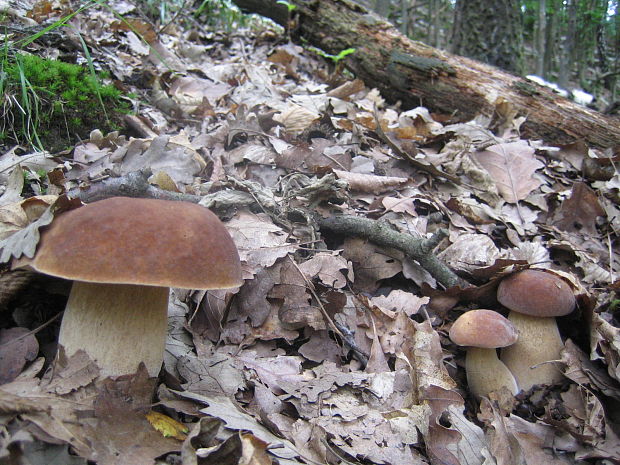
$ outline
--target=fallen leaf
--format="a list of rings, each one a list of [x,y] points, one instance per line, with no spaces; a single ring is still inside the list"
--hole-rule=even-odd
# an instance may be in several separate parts
[[[353,267],[355,274],[355,278],[353,285],[357,288],[369,291],[374,291],[378,285],[378,281],[391,277],[402,271],[402,266],[399,259],[403,254],[396,251],[388,251],[380,247],[361,239],[355,238],[348,238],[344,241],[342,256],[354,263]]]
[[[534,150],[525,140],[516,142],[493,145],[482,151],[474,154],[475,159],[490,173],[496,184],[500,195],[508,202],[515,203],[526,198],[531,192],[539,187],[544,182],[535,176],[535,171],[545,166],[534,157]]]
[[[20,258],[22,255],[29,258],[33,258],[40,238],[39,228],[49,225],[52,221],[54,217],[51,206],[38,219],[27,226],[4,239],[0,241],[0,263],[6,263],[12,258]]]
[[[315,254],[308,260],[300,264],[299,268],[309,280],[316,277],[326,286],[338,289],[343,288],[347,283],[347,279],[341,270],[349,270],[349,263],[337,252],[320,252]]]
[[[37,340],[33,333],[27,328],[15,327],[6,329],[0,329],[0,384],[4,384],[13,381],[21,372],[26,363],[33,360],[37,356],[39,349],[39,345]]]
[[[287,131],[294,133],[298,133],[303,131],[311,125],[314,121],[318,119],[320,115],[314,111],[312,111],[302,106],[292,104],[294,105],[289,105],[279,114],[274,115],[273,119],[278,122],[283,123]]]
[[[204,169],[205,163],[203,159],[191,146],[186,136],[182,134],[174,137],[168,136],[159,136],[151,140],[146,150],[142,150],[140,146],[130,144],[127,151],[121,159],[119,170],[122,175],[148,168],[154,172],[163,171],[167,173],[175,183],[187,185],[191,184],[196,176]]]
[[[250,431],[257,437],[267,443],[273,444],[277,444],[281,447],[270,449],[271,453],[277,457],[284,459],[291,459],[300,455],[296,450],[295,446],[288,440],[277,437],[266,428],[255,420],[252,416],[245,412],[229,398],[224,396],[206,396],[198,398],[203,400],[208,406],[201,410],[204,413],[223,420],[227,429],[235,430]]]
[[[277,259],[295,251],[296,246],[287,242],[287,236],[281,228],[277,226],[263,214],[254,214],[247,211],[241,211],[226,224],[229,232],[238,248],[244,274],[244,279],[252,278],[259,270],[273,265]]]
[[[185,425],[177,421],[166,415],[151,410],[146,414],[146,418],[153,427],[165,437],[171,437],[180,441],[184,441],[190,429]]]
[[[573,186],[571,193],[570,198],[564,201],[561,206],[553,223],[557,227],[565,231],[572,232],[582,232],[588,234],[596,234],[596,221],[598,216],[605,216],[605,211],[601,206],[595,192],[583,182],[576,182]]]

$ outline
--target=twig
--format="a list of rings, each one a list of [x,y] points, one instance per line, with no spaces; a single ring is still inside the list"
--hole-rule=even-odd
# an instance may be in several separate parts
[[[255,192],[244,192],[237,190],[226,190],[203,196],[184,194],[162,190],[150,184],[147,180],[151,174],[149,170],[136,171],[117,178],[109,178],[83,189],[78,188],[68,191],[69,197],[76,197],[87,203],[115,196],[122,196],[183,201],[198,203],[217,211],[226,211],[233,206],[237,208],[259,204],[268,209],[278,210],[278,206],[274,199],[264,195],[257,197]],[[347,235],[364,237],[382,246],[392,247],[402,251],[409,257],[415,260],[446,288],[457,285],[469,286],[462,280],[433,255],[432,251],[447,234],[445,230],[438,230],[430,239],[417,239],[410,235],[397,232],[383,222],[352,216],[342,215],[317,220],[320,228]],[[241,181],[234,182],[228,180],[237,187],[251,191],[250,183]]]
[[[403,252],[410,258],[414,259],[440,283],[447,288],[457,285],[470,286],[460,278],[436,257],[432,251],[448,234],[446,230],[440,229],[431,237],[427,239],[416,238],[408,234],[401,233],[394,230],[385,222],[347,215],[342,215],[318,219],[320,229],[334,232],[350,236],[357,236],[368,239],[378,245],[397,249]]]
[[[342,339],[343,343],[352,350],[356,359],[365,367],[368,363],[369,356],[359,347],[355,341],[355,336],[354,332],[342,324],[337,321],[334,321],[335,326],[337,327],[340,332]]]
[[[186,201],[194,203],[198,203],[203,197],[193,195],[174,192],[160,189],[150,184],[148,180],[151,174],[150,170],[142,170],[140,171],[132,172],[120,177],[111,177],[99,182],[92,184],[85,188],[74,188],[67,192],[67,195],[72,198],[78,198],[86,203],[90,203],[112,197],[117,196],[162,199],[167,200]]]

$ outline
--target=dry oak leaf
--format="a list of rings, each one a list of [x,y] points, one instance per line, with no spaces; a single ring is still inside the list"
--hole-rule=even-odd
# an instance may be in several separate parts
[[[466,271],[471,271],[484,266],[491,266],[500,256],[500,252],[491,238],[485,234],[460,234],[452,244],[438,254],[438,257],[448,266],[453,270]]]
[[[391,317],[395,317],[397,313],[403,313],[408,316],[416,314],[423,305],[428,304],[430,299],[427,297],[419,297],[412,293],[397,289],[392,291],[387,295],[382,295],[375,297],[369,299],[372,304],[376,306]]]
[[[321,138],[313,138],[311,144],[301,143],[290,147],[276,157],[276,163],[278,167],[282,168],[299,170],[302,166],[311,171],[324,171],[327,167],[347,169],[351,168],[351,157],[347,147],[330,140]]]
[[[206,163],[196,150],[192,146],[186,135],[183,132],[173,137],[166,135],[154,137],[145,151],[143,141],[137,140],[132,140],[124,147],[114,153],[122,156],[119,172],[123,175],[141,170],[149,167],[153,172],[164,171],[178,184],[190,185],[194,179],[205,167]]]
[[[554,225],[560,229],[569,232],[577,232],[581,231],[590,234],[596,234],[596,220],[598,216],[605,216],[605,211],[600,204],[595,192],[583,182],[576,182],[573,186],[570,198],[563,202],[558,212]]]
[[[178,371],[180,375],[185,381],[183,388],[187,391],[206,395],[214,393],[233,396],[245,385],[242,371],[238,369],[238,363],[222,350],[217,352],[200,356],[189,354],[179,359],[177,366]]]
[[[241,211],[226,224],[228,230],[237,246],[242,264],[244,279],[252,278],[259,270],[273,265],[277,259],[295,251],[297,247],[287,241],[287,236],[280,227],[276,226],[266,214],[254,214],[247,211]]]
[[[487,436],[488,446],[498,465],[568,465],[575,462],[566,454],[562,455],[554,452],[560,444],[568,445],[573,448],[573,443],[564,440],[558,441],[555,428],[542,422],[532,423],[512,414],[506,417],[485,397],[481,402],[479,418],[487,424]]]
[[[381,202],[384,207],[387,211],[391,211],[399,213],[406,213],[413,217],[418,217],[418,214],[415,208],[414,201],[417,197],[407,197],[401,198],[388,196],[383,198]]]
[[[295,265],[291,259],[284,262],[280,270],[280,275],[279,284],[274,285],[268,296],[269,299],[277,299],[281,304],[279,315],[281,321],[287,329],[297,329],[309,326],[316,330],[326,329],[324,318],[318,307],[311,305],[311,298],[310,294],[307,290],[307,282],[305,277],[299,268]]]
[[[46,195],[32,197],[18,202],[0,206],[0,240],[5,239],[15,232],[24,228],[33,221],[40,217],[50,205],[52,205],[58,196],[54,195]]]
[[[310,259],[299,265],[299,268],[308,279],[313,279],[316,275],[324,285],[338,289],[342,288],[346,285],[347,281],[345,276],[341,270],[348,270],[350,277],[352,272],[351,266],[344,257],[340,256],[338,252],[319,252]]]
[[[201,412],[222,420],[226,423],[225,428],[235,430],[250,431],[258,438],[268,443],[280,445],[279,447],[270,449],[271,453],[281,459],[292,459],[300,455],[293,444],[287,440],[277,437],[250,415],[244,411],[238,404],[234,403],[232,399],[226,396],[201,396],[194,394],[190,394],[192,399],[201,401],[209,406],[201,410]]]
[[[51,206],[39,217],[39,218],[22,229],[17,231],[0,241],[0,263],[7,263],[13,257],[18,258],[24,255],[29,258],[33,258],[40,238],[39,228],[46,226],[51,223],[54,217]]]
[[[346,238],[343,247],[343,256],[352,262],[355,275],[354,285],[358,288],[371,291],[376,289],[378,281],[391,277],[402,271],[402,266],[401,262],[402,256],[401,252],[385,249],[375,245],[363,239],[357,238]]]
[[[533,174],[544,165],[534,157],[535,150],[525,141],[514,142],[493,145],[484,150],[474,154],[474,158],[488,171],[495,182],[501,196],[510,203],[515,203],[526,198],[531,192],[539,187],[543,182]]]
[[[590,356],[591,360],[602,360],[607,366],[609,375],[617,381],[620,381],[620,329],[613,326],[596,313],[592,313],[590,341]]]
[[[298,133],[303,131],[321,116],[316,112],[308,109],[300,105],[290,104],[280,114],[274,115],[273,119],[278,122],[283,123],[287,131],[294,133]]]

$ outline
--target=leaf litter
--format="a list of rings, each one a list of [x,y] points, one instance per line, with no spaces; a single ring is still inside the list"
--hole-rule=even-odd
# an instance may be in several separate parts
[[[605,161],[617,161],[617,153],[587,147],[582,143],[552,146],[518,137],[522,117],[511,116],[500,132],[492,133],[484,117],[461,123],[422,107],[406,110],[386,104],[377,91],[343,75],[332,88],[320,78],[326,66],[307,50],[291,45],[269,27],[226,34],[208,32],[195,23],[186,30],[169,26],[160,34],[144,19],[131,18],[131,28],[106,8],[92,8],[73,17],[71,27],[98,47],[92,58],[141,99],[138,114],[128,119],[135,136],[93,132],[62,157],[8,151],[0,157],[0,223],[2,262],[35,252],[39,229],[54,220],[51,205],[59,194],[79,191],[82,198],[105,196],[140,179],[145,183],[134,195],[181,196],[214,209],[223,219],[240,252],[245,284],[234,291],[195,292],[175,289],[170,298],[167,351],[154,405],[148,394],[151,385],[144,371],[116,382],[98,379],[98,367],[81,352],[52,366],[54,333],[19,324],[22,315],[53,304],[38,297],[58,294],[48,282],[24,297],[24,285],[2,288],[7,322],[0,354],[0,409],[3,415],[2,459],[20,454],[32,463],[56,463],[144,464],[167,459],[184,465],[208,463],[525,464],[567,464],[593,459],[620,460],[615,404],[620,396],[620,332],[618,318],[618,171]],[[463,352],[446,337],[452,323],[463,310],[488,307],[501,311],[493,293],[501,276],[532,265],[567,273],[578,295],[579,311],[558,321],[566,343],[561,360],[553,362],[566,376],[560,385],[538,387],[513,398],[501,390],[479,401],[467,392]],[[319,220],[337,215],[367,218],[422,241],[444,230],[434,253],[465,281],[446,289],[436,275],[403,251],[321,228]],[[38,22],[61,13],[41,0],[26,7]],[[110,7],[129,18],[137,12],[134,5],[117,0]],[[63,172],[57,183],[35,177],[39,170]],[[497,111],[510,116],[509,103],[499,102]]]

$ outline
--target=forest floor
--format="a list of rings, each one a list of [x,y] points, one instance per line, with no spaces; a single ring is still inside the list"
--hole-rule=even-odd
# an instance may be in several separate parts
[[[133,110],[120,133],[103,134],[96,128],[67,151],[52,154],[12,148],[1,156],[0,230],[3,262],[35,249],[38,229],[52,220],[44,211],[67,192],[88,202],[122,193],[119,182],[145,188],[142,195],[196,201],[218,213],[237,245],[243,268],[243,287],[225,291],[172,291],[166,354],[152,411],[135,401],[149,383],[142,371],[122,383],[101,382],[93,362],[80,356],[70,357],[61,368],[51,369],[64,295],[50,281],[7,271],[0,282],[4,316],[0,339],[0,394],[2,463],[141,465],[152,463],[309,464],[556,464],[620,462],[620,334],[617,242],[620,229],[618,154],[591,149],[579,141],[562,147],[519,137],[524,117],[515,114],[499,134],[489,131],[485,118],[460,123],[421,107],[407,110],[384,102],[379,92],[340,72],[313,51],[287,42],[286,34],[258,21],[249,29],[213,32],[181,15],[161,33],[131,3],[120,0],[79,12],[60,28],[60,43],[31,42],[26,49],[40,56],[93,64],[110,72],[116,87],[131,95]],[[543,364],[562,376],[514,396],[504,388],[479,400],[469,392],[464,364],[466,349],[451,342],[448,333],[458,316],[477,307],[508,314],[495,297],[501,280],[527,267],[560,277],[576,296],[576,311],[557,320],[564,343],[563,351]],[[66,3],[22,2],[10,12],[13,25],[50,24],[68,14]],[[84,56],[80,38],[88,45],[91,57]],[[132,18],[131,28],[116,15]]]

